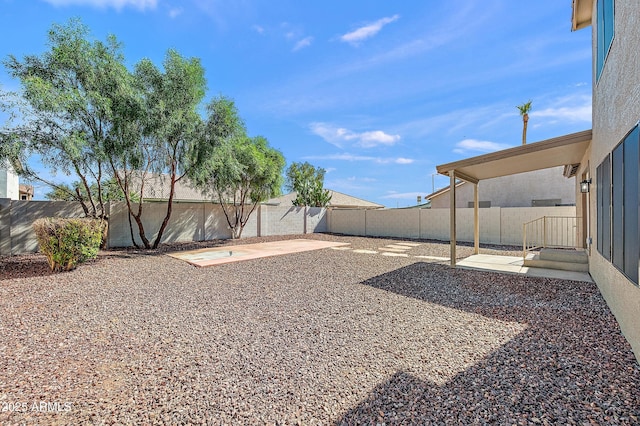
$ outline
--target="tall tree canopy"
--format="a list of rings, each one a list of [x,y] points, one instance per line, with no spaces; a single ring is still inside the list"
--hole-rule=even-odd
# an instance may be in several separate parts
[[[138,228],[139,239],[146,248],[157,247],[170,220],[176,183],[190,173],[197,176],[201,167],[215,163],[224,142],[237,133],[241,123],[231,101],[217,97],[209,104],[207,121],[198,112],[206,91],[205,73],[199,59],[183,57],[174,50],[168,50],[161,70],[148,59],[142,59],[131,72],[126,68],[120,44],[113,35],[103,42],[90,39],[88,28],[78,20],[72,20],[66,25],[53,25],[49,33],[49,49],[40,56],[28,56],[20,60],[11,55],[3,62],[11,75],[22,83],[19,93],[0,92],[0,107],[10,115],[10,119],[0,130],[0,159],[10,159],[20,174],[49,184],[55,189],[51,196],[79,201],[88,216],[105,217],[105,182],[116,183]],[[150,232],[156,238],[151,242],[144,227],[143,210],[145,183],[159,174],[165,175],[169,190],[165,216],[159,228]],[[61,172],[79,177],[72,187],[51,183],[29,167],[28,158],[36,153],[53,174]],[[133,244],[137,246],[132,227],[131,234]]]
[[[48,35],[49,50],[39,56],[27,56],[21,61],[11,55],[3,62],[10,75],[20,81],[22,90],[18,93],[2,92],[2,108],[11,115],[9,122],[0,129],[0,141],[3,148],[2,154],[9,157],[17,171],[31,179],[39,180],[64,192],[69,189],[46,180],[38,173],[30,168],[26,160],[31,155],[36,154],[50,171],[76,175],[80,179],[68,196],[81,202],[86,214],[92,216],[104,216],[105,212],[101,189],[106,155],[103,148],[104,142],[112,128],[113,113],[112,94],[119,92],[126,79],[127,71],[124,65],[120,45],[112,35],[104,42],[87,40],[89,29],[77,20],[71,20],[68,25],[53,25]],[[98,192],[90,190],[93,182]]]
[[[293,202],[293,205],[300,206],[325,207],[329,205],[331,198],[330,192],[323,187],[324,183],[325,169],[314,166],[307,162],[301,163],[293,162],[287,170],[285,187],[289,190],[298,192],[296,198]]]
[[[111,170],[124,194],[137,193],[140,200],[144,200],[144,187],[147,179],[153,174],[166,174],[169,194],[165,216],[152,245],[147,236],[142,219],[143,203],[134,204],[128,194],[125,198],[130,214],[137,223],[139,236],[145,247],[157,248],[170,219],[176,182],[182,179],[190,168],[198,167],[198,160],[204,158],[197,153],[199,149],[212,152],[211,148],[205,146],[207,141],[202,138],[203,124],[197,109],[204,97],[206,86],[204,71],[198,58],[185,59],[177,51],[169,50],[163,64],[165,70],[160,70],[150,60],[145,59],[138,63],[132,76],[133,90],[121,94],[116,101],[120,113],[114,123],[114,131],[107,145]]]
[[[285,161],[281,153],[270,146],[265,138],[260,136],[251,138],[247,136],[243,125],[232,102],[222,97],[208,106],[209,115],[206,127],[205,136],[221,141],[213,156],[209,156],[202,167],[193,170],[190,176],[193,183],[220,204],[232,233],[232,238],[240,238],[244,227],[259,203],[273,196],[279,195]],[[211,129],[233,129],[231,136],[213,134]]]

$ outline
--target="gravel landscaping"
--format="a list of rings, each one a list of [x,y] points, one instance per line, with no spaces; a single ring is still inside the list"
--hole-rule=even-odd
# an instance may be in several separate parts
[[[200,268],[162,254],[168,251],[277,240],[273,237],[166,246],[153,252],[132,250],[104,251],[98,258],[69,273],[51,274],[42,255],[0,257],[0,372],[0,424],[478,424],[640,424],[640,368],[595,284],[452,269],[447,262],[418,256],[448,257],[448,243],[323,235],[287,236],[352,243],[349,250],[326,249]],[[480,252],[519,255],[518,248],[484,247]],[[473,247],[458,247],[460,258],[472,254]],[[385,256],[381,247],[394,246]]]

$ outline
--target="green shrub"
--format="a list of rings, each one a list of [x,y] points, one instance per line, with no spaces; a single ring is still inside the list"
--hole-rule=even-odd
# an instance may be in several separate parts
[[[33,226],[38,242],[40,252],[45,255],[52,270],[56,272],[73,270],[80,263],[96,257],[102,241],[105,224],[103,220],[95,219],[47,218],[35,220]]]

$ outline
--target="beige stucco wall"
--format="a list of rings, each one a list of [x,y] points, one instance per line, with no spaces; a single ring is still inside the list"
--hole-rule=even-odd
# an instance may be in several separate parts
[[[431,239],[448,241],[450,237],[450,218],[448,209],[386,209],[384,210],[334,210],[330,211],[329,232],[363,236],[386,236]],[[543,216],[558,216],[575,217],[576,210],[574,206],[564,206],[562,207],[546,207],[502,208],[496,207],[479,210],[480,234],[480,242],[490,244],[522,245],[524,223]],[[473,209],[461,208],[456,210],[456,232],[458,241],[473,242]]]
[[[6,198],[14,200],[19,200],[19,181],[18,176],[14,173],[12,168],[7,164],[0,164],[0,198]]]
[[[32,252],[37,250],[37,241],[32,226],[33,222],[37,219],[43,217],[83,217],[84,213],[79,203],[58,201],[25,201],[2,199],[0,203],[0,254],[18,254],[28,252]]]
[[[609,262],[597,252],[596,212],[595,201],[596,187],[595,170],[602,160],[622,139],[640,119],[640,46],[640,17],[637,0],[616,0],[615,5],[615,35],[599,81],[595,82],[595,70],[594,68],[593,105],[593,136],[589,161],[590,173],[593,179],[590,207],[591,223],[591,233],[593,240],[590,261],[590,272],[620,325],[622,332],[630,343],[638,360],[640,360],[640,289],[632,283]],[[597,20],[594,18],[592,30],[594,59],[596,54],[596,46]]]
[[[563,167],[557,167],[479,181],[478,189],[480,201],[491,201],[491,207],[532,207],[532,200],[549,199],[560,199],[562,204],[575,204],[575,178],[566,179],[563,175]],[[474,196],[473,184],[466,183],[456,188],[456,202],[458,207],[462,208],[467,207],[469,202],[473,202]],[[431,208],[449,208],[449,191],[431,199]]]
[[[32,226],[33,221],[42,217],[83,217],[84,213],[79,203],[67,202],[33,201],[20,201],[0,198],[0,255],[9,254],[18,254],[37,251],[37,243]],[[231,238],[231,234],[221,206],[211,203],[174,203],[169,223],[163,235],[162,242],[184,242]],[[269,206],[262,205],[257,208],[250,217],[244,229],[242,237],[296,234],[319,232],[326,232],[328,228],[328,217],[327,210],[323,208],[305,208]],[[108,203],[109,223],[108,247],[126,247],[132,245],[126,204],[122,202]],[[147,237],[152,243],[166,213],[166,203],[146,203],[143,207],[143,222]],[[141,244],[136,223],[131,219],[137,244]]]

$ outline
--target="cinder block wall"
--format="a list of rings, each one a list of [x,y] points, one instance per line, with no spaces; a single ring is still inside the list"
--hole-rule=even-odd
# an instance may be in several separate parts
[[[350,209],[333,209],[329,211],[329,232],[343,234],[361,236],[366,235],[366,210]]]
[[[84,213],[79,203],[67,202],[32,201],[19,201],[7,199],[0,199],[0,255],[17,254],[37,251],[37,242],[31,225],[36,219],[44,217],[83,217]],[[162,243],[197,241],[232,238],[222,206],[208,202],[203,203],[174,203],[170,220],[162,238]],[[263,205],[257,207],[249,219],[243,231],[242,237],[296,234],[319,232],[327,232],[328,228],[327,210],[322,208],[306,208],[267,206]],[[108,247],[128,247],[132,245],[128,211],[125,202],[111,202],[106,206],[109,217]],[[153,243],[166,213],[166,203],[143,203],[143,223],[147,239]],[[141,245],[137,223],[131,218],[134,240]]]
[[[83,217],[84,213],[81,207],[80,203],[73,202],[27,201],[3,199],[0,202],[0,255],[17,254],[37,251],[37,241],[32,226],[33,223],[36,219],[44,217]]]
[[[338,209],[329,211],[319,208],[286,207],[261,205],[254,211],[243,231],[242,237],[300,234],[319,232],[328,232],[352,235],[449,240],[449,209],[410,209],[356,210]],[[0,199],[0,254],[17,254],[37,251],[37,244],[32,227],[32,222],[41,217],[83,217],[83,212],[79,203],[65,202],[21,201]],[[170,220],[162,239],[162,243],[198,241],[230,238],[231,234],[221,206],[210,203],[174,203]],[[479,209],[481,243],[517,245],[522,244],[522,223],[544,216],[576,216],[575,207],[546,207],[542,208],[499,208]],[[108,247],[126,247],[131,245],[128,211],[124,202],[113,202],[108,205],[109,218]],[[143,222],[149,241],[154,240],[166,212],[166,203],[144,203],[143,208]],[[473,209],[462,208],[457,210],[457,237],[459,241],[473,242]],[[137,224],[131,218],[135,240],[140,244]]]
[[[304,224],[305,208],[292,206],[288,207],[282,206],[261,206],[260,225],[260,230],[261,236],[274,235],[280,235],[301,234],[305,233]]]
[[[307,219],[305,233],[319,233],[328,232],[329,227],[328,222],[328,217],[327,210],[323,208],[315,207],[311,207],[307,209],[306,221]]]
[[[450,237],[450,220],[449,209],[390,209],[386,210],[331,210],[329,220],[329,232],[351,235],[366,236],[382,236],[431,239],[448,241]],[[480,233],[480,242],[490,244],[521,245],[523,237],[523,223],[545,216],[553,216],[576,217],[576,206],[559,207],[491,208],[479,209]],[[457,223],[456,234],[458,241],[473,242],[473,228],[474,224],[473,209],[467,208],[456,209]]]
[[[366,235],[372,236],[389,237],[416,238],[420,238],[420,213],[418,209],[387,209],[383,210],[370,210],[366,212]]]

